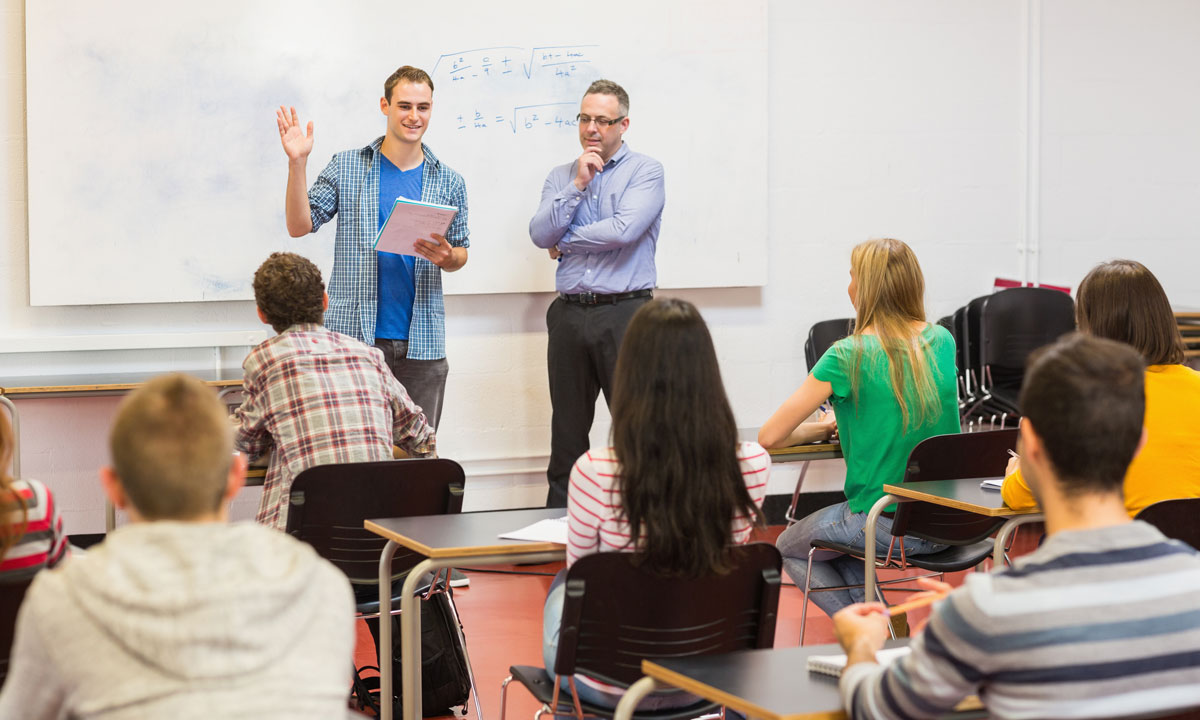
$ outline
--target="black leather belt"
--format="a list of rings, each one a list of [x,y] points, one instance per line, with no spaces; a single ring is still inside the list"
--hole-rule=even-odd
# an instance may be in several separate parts
[[[653,289],[643,289],[624,293],[612,294],[598,294],[589,292],[576,294],[559,293],[559,297],[567,302],[589,305],[604,304],[614,304],[623,300],[646,297],[653,297]]]

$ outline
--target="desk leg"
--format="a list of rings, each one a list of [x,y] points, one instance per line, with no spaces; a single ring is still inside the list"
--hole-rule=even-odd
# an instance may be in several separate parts
[[[890,504],[904,500],[886,493],[882,498],[875,503],[868,514],[866,522],[864,544],[865,581],[864,586],[866,602],[874,602],[876,590],[876,524],[883,510]]]
[[[613,720],[631,720],[633,713],[640,701],[658,688],[658,684],[653,677],[643,677],[628,688],[616,707],[613,716]]]
[[[1004,567],[1004,549],[1012,533],[1021,525],[1041,521],[1045,518],[1041,512],[1036,514],[1022,515],[1009,518],[999,530],[995,539],[993,557],[993,571]]]
[[[385,545],[381,555],[378,574],[380,607],[379,608],[379,645],[378,652],[380,660],[380,719],[391,720],[393,714],[392,701],[393,694],[392,659],[392,624],[390,616],[392,608],[391,579],[391,570],[392,560],[399,545],[390,539]],[[410,572],[410,577],[415,576]]]

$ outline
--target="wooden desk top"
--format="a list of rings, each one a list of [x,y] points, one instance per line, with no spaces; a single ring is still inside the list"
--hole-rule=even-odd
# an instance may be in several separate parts
[[[816,443],[767,450],[773,462],[791,462],[843,458],[839,441]],[[739,428],[739,437],[740,441],[757,441],[759,428]]]
[[[489,555],[565,551],[565,544],[500,539],[500,534],[517,530],[544,519],[565,517],[566,511],[560,508],[534,509],[465,513],[450,515],[373,519],[365,521],[364,528],[429,558],[482,556]]]
[[[129,391],[163,373],[117,373],[109,374],[56,375],[43,377],[0,379],[0,394],[10,397],[57,396],[68,396],[74,394],[115,394]],[[240,367],[224,369],[218,372],[211,369],[178,371],[197,377],[210,386],[222,388],[242,386],[243,372]]]
[[[893,495],[959,509],[981,515],[993,517],[1007,517],[1040,513],[1040,508],[1015,510],[1005,505],[1000,492],[996,490],[986,490],[980,487],[981,478],[967,478],[952,480],[926,481],[884,485],[882,490]]]

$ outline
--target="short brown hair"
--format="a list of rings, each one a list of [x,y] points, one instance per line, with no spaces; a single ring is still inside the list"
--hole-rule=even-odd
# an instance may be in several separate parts
[[[172,374],[155,378],[126,397],[120,405],[110,435],[110,445],[113,467],[132,505],[146,520],[185,520],[216,511],[224,497],[232,461],[232,427],[225,408],[213,390],[196,378],[181,374]]]
[[[416,84],[424,83],[429,86],[432,93],[434,86],[433,82],[428,73],[421,69],[412,66],[406,65],[400,67],[387,78],[384,85],[384,96],[390,104],[392,91],[399,82],[404,81]]]
[[[1033,431],[1042,441],[1064,492],[1068,494],[1121,493],[1125,475],[1140,442],[1145,414],[1144,380],[1145,366],[1141,357],[1128,345],[1080,333],[1072,333],[1032,353],[1018,403],[1023,414],[1033,425]]]
[[[1076,315],[1079,328],[1091,334],[1130,345],[1140,353],[1148,365],[1183,364],[1185,357],[1183,341],[1164,289],[1154,275],[1140,262],[1122,259],[1096,265],[1085,277],[1077,290]]]
[[[629,97],[625,90],[618,84],[612,81],[604,79],[600,79],[593,82],[588,88],[584,95],[597,94],[604,94],[616,97],[619,111],[622,116],[627,116],[629,111]]]
[[[256,303],[276,332],[281,332],[298,323],[322,323],[324,314],[324,294],[325,288],[320,271],[311,261],[295,253],[277,252],[270,255],[256,271],[253,282]]]

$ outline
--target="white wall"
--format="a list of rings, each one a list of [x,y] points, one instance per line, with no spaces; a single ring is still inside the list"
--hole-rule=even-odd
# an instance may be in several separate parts
[[[931,320],[989,289],[994,276],[1031,276],[1075,285],[1088,265],[1110,256],[1155,257],[1172,250],[1176,267],[1197,267],[1200,129],[1195,94],[1180,89],[1189,71],[1199,67],[1194,46],[1200,3],[1143,0],[1084,4],[1068,0],[871,2],[774,0],[769,5],[769,276],[766,288],[678,291],[701,307],[711,325],[738,423],[758,426],[804,375],[803,338],[813,321],[852,314],[845,292],[849,248],[866,237],[891,235],[913,244],[925,270]],[[545,496],[542,476],[550,436],[543,316],[550,294],[447,297],[448,350],[451,368],[440,448],[469,470],[467,506],[473,508],[536,504]],[[258,329],[249,303],[29,308],[24,191],[23,37],[21,0],[0,0],[0,141],[0,278],[0,377],[72,371],[211,367],[215,353],[206,349],[6,355],[4,337]],[[70,532],[93,532],[103,527],[94,470],[105,459],[104,436],[114,399],[21,401],[24,474],[48,481],[59,492]],[[739,108],[725,106],[718,97],[685,97],[678,102],[680,121],[707,126],[713,197],[721,194],[721,138],[740,131]],[[1177,303],[1200,306],[1200,284],[1162,264],[1152,265]],[[87,137],[85,109],[70,107],[70,88],[64,88],[64,112],[80,113],[81,152],[103,152],[103,139]],[[837,486],[840,463],[816,463],[809,482],[821,487]],[[777,467],[771,492],[790,492],[795,470]],[[225,349],[225,364],[237,364],[246,348]],[[1098,232],[1077,233],[1075,226],[1102,230],[1106,245],[1093,247]],[[602,413],[593,440],[603,439],[607,418]]]

